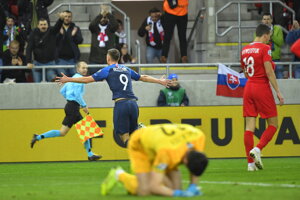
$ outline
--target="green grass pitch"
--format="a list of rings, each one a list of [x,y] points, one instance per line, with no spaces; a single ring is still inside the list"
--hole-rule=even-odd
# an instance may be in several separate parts
[[[63,200],[84,200],[125,199],[141,199],[145,200],[152,199],[173,199],[175,198],[157,197],[153,196],[149,197],[138,197],[127,195],[125,190],[121,187],[117,187],[113,190],[111,195],[104,197],[100,195],[100,184],[111,167],[121,165],[125,170],[129,170],[129,161],[99,161],[97,162],[83,162],[41,163],[11,164],[0,164],[0,199],[3,200]],[[190,198],[188,199],[218,200],[222,199],[239,200],[243,199],[274,200],[276,199],[291,200],[300,198],[300,158],[263,158],[265,169],[260,171],[252,172],[246,172],[246,159],[211,159],[208,168],[201,178],[200,185],[204,194],[203,196]],[[185,187],[188,182],[188,177],[186,169],[181,167]]]

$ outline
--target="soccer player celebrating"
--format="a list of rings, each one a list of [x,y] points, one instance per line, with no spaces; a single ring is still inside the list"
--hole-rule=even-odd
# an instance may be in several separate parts
[[[130,134],[138,128],[138,116],[139,112],[137,102],[136,104],[137,99],[132,90],[132,79],[137,81],[140,80],[145,82],[157,83],[166,86],[172,81],[164,78],[159,79],[149,76],[145,75],[141,75],[137,73],[129,68],[125,66],[117,64],[120,57],[120,52],[116,49],[109,49],[106,58],[109,65],[90,76],[86,77],[81,77],[73,78],[68,77],[62,73],[64,77],[57,77],[56,83],[57,82],[63,83],[70,82],[87,83],[106,80],[113,94],[112,99],[115,101],[113,121],[114,121],[114,129],[117,135],[119,135],[126,147],[130,136]]]
[[[40,135],[34,134],[31,143],[31,148],[33,148],[36,142],[43,139],[48,138],[63,136],[65,136],[74,124],[75,124],[83,118],[79,111],[81,106],[83,110],[87,115],[89,112],[87,106],[83,98],[84,90],[84,84],[74,83],[68,83],[61,88],[60,92],[64,97],[68,101],[64,108],[66,115],[62,123],[62,126],[60,130],[51,130]],[[72,77],[82,77],[86,75],[88,70],[88,65],[84,62],[77,62],[76,67],[77,73]],[[88,160],[93,161],[99,160],[102,157],[94,154],[91,150],[90,140],[88,140],[83,144],[86,150],[88,155]]]
[[[269,143],[276,131],[278,126],[277,111],[275,102],[270,85],[270,82],[275,91],[281,106],[284,102],[284,99],[279,89],[274,72],[275,65],[272,61],[270,46],[265,44],[270,40],[270,27],[264,24],[259,24],[256,29],[256,37],[253,43],[251,43],[243,48],[241,54],[241,65],[248,80],[245,87],[243,99],[243,115],[246,121],[246,129],[244,135],[244,141],[247,159],[248,159],[248,171],[254,171],[258,169],[263,169],[263,164],[261,160],[261,152],[265,146]],[[263,133],[258,144],[254,148],[254,141],[253,137],[255,129],[256,119],[259,113],[262,118],[267,118],[268,127]]]
[[[107,195],[113,189],[117,182],[121,182],[127,191],[131,194],[140,196],[155,195],[181,197],[188,197],[201,195],[201,191],[197,186],[198,178],[204,171],[207,167],[208,161],[207,157],[202,153],[205,145],[205,136],[202,131],[190,125],[184,124],[161,124],[149,126],[136,130],[132,135],[129,141],[128,150],[131,167],[135,175],[127,173],[120,167],[111,170],[106,178],[101,185],[101,195]],[[182,189],[180,172],[178,168],[179,164],[184,164],[190,172],[190,184],[186,190]]]

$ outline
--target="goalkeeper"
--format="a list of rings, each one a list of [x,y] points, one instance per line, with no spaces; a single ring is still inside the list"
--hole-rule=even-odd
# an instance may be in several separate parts
[[[101,191],[102,195],[108,195],[117,182],[121,182],[126,189],[131,194],[140,196],[153,195],[183,197],[187,197],[201,195],[201,191],[197,186],[198,178],[204,171],[208,163],[208,159],[202,152],[205,145],[205,136],[202,131],[190,125],[185,124],[162,124],[150,126],[136,130],[132,135],[128,147],[129,157],[132,170],[136,175],[133,175],[126,172],[120,167],[115,168],[111,170],[106,178],[101,185]],[[182,190],[180,170],[177,168],[181,164],[185,165],[190,173],[190,184],[186,190]]]
[[[84,90],[84,84],[78,83],[67,83],[61,88],[60,92],[67,101],[64,109],[66,115],[62,123],[62,126],[60,130],[51,130],[40,135],[34,134],[30,144],[32,149],[36,142],[46,138],[65,136],[74,124],[75,124],[83,118],[79,111],[81,106],[86,115],[88,113],[88,109],[85,102],[83,98]],[[82,77],[87,75],[88,67],[85,62],[78,62],[76,65],[76,69],[77,73],[72,77]],[[90,140],[87,140],[84,144],[84,146],[88,155],[88,160],[93,161],[99,160],[102,157],[94,154],[91,150]]]

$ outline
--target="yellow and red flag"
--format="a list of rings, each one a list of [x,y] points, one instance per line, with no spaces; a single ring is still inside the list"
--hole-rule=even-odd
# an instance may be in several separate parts
[[[87,140],[94,137],[101,136],[104,134],[102,130],[97,124],[91,115],[86,115],[84,118],[75,124],[75,127],[77,131],[79,138],[83,144],[86,140]]]

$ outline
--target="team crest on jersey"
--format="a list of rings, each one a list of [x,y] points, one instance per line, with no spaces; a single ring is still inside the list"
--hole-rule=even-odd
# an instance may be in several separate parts
[[[232,74],[227,73],[229,74],[227,74],[227,78],[226,80],[227,84],[230,89],[235,90],[240,85],[240,81],[238,77]]]
[[[167,164],[161,163],[155,167],[158,168],[156,169],[163,171],[167,168]]]

